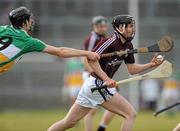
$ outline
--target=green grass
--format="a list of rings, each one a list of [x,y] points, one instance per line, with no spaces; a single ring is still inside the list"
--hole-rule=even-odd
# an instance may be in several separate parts
[[[54,122],[64,117],[66,113],[66,111],[62,110],[35,110],[25,111],[17,110],[15,111],[6,111],[0,112],[0,131],[46,131],[47,128]],[[176,115],[172,117],[168,117],[168,116],[164,114],[156,118],[152,116],[152,112],[140,112],[138,115],[133,131],[172,131],[173,127],[175,127],[180,120],[180,114],[176,114]],[[122,122],[122,120],[120,117],[116,116],[110,124],[107,129],[107,131],[119,131],[120,126]],[[97,127],[102,115],[102,111],[100,111],[95,115],[94,126],[94,131],[95,131]],[[83,131],[83,123],[81,120],[78,125],[74,128],[67,131]]]

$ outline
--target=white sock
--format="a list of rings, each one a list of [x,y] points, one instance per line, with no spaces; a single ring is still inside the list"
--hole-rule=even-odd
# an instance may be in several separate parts
[[[104,128],[106,128],[107,125],[101,123],[100,126]]]

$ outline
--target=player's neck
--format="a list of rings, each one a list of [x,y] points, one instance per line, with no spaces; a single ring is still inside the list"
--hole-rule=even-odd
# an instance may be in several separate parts
[[[125,38],[123,38],[120,34],[120,38],[123,45],[126,41]]]

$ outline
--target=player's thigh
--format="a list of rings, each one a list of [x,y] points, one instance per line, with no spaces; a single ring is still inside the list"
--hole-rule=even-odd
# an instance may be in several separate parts
[[[76,122],[83,118],[91,109],[92,108],[87,108],[80,105],[75,102],[69,111],[65,118],[66,121]]]
[[[115,93],[112,98],[108,101],[101,104],[101,106],[102,106],[106,109],[114,113],[122,116],[125,117],[131,116],[136,114],[135,110],[131,104],[122,96],[118,93]]]

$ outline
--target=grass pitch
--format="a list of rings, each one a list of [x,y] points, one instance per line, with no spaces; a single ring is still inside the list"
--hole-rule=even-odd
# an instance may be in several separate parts
[[[58,110],[17,110],[11,111],[7,110],[0,112],[0,131],[46,131],[49,126],[54,122],[63,118],[66,114],[67,110],[64,110],[60,109]],[[172,130],[180,121],[180,113],[175,114],[174,116],[170,117],[164,114],[163,114],[156,118],[152,116],[153,112],[148,112],[142,111],[144,112],[139,112],[133,131],[172,131]],[[122,122],[122,118],[116,116],[110,124],[107,129],[107,131],[119,131],[120,126]],[[94,131],[96,131],[99,122],[103,113],[103,111],[98,111],[94,118]],[[83,131],[83,121],[80,121],[78,125],[74,128],[67,131]]]

